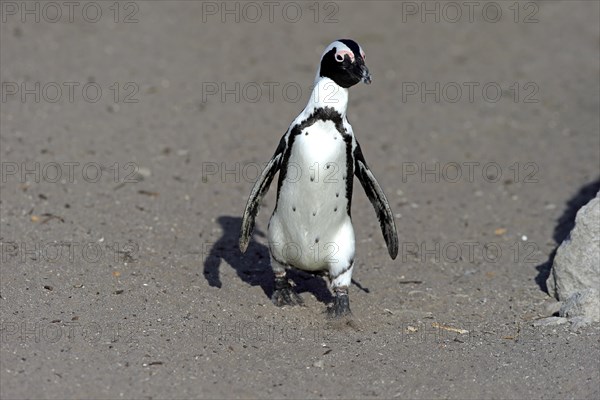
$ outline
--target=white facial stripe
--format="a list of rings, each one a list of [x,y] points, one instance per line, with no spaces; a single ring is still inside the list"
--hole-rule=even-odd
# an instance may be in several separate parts
[[[362,57],[364,60],[366,56],[361,46],[359,44],[359,49],[361,57]]]

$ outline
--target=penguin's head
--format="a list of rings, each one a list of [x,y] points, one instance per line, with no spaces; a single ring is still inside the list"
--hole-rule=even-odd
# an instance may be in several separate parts
[[[335,83],[344,88],[348,88],[362,81],[367,84],[371,84],[371,76],[365,62],[365,54],[361,47],[354,41],[350,39],[340,39],[330,44],[325,50],[322,56],[319,71],[317,78],[324,77],[332,79]]]

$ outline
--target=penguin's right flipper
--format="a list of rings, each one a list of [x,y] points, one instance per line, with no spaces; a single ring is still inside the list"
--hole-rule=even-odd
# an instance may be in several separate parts
[[[255,218],[258,213],[261,201],[264,195],[268,190],[273,179],[280,167],[285,147],[285,140],[282,138],[275,153],[264,169],[262,173],[255,183],[247,202],[243,216],[239,242],[239,247],[242,253],[246,251],[255,222]]]

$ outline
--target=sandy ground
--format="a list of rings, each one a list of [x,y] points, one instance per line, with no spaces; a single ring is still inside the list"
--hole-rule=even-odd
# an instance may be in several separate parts
[[[1,179],[0,396],[4,399],[61,398],[596,398],[600,397],[599,325],[574,330],[569,326],[533,326],[535,320],[553,314],[544,283],[553,250],[569,231],[576,209],[598,191],[600,170],[599,6],[597,2],[501,2],[451,6],[417,2],[248,3],[154,1],[77,3],[73,5],[2,1],[1,31]],[[373,211],[362,189],[356,184],[352,213],[357,239],[357,261],[350,295],[354,325],[341,327],[327,321],[323,312],[330,297],[325,280],[300,273],[292,274],[307,307],[277,309],[270,301],[272,282],[264,233],[274,202],[274,187],[265,199],[253,241],[244,256],[237,249],[240,217],[259,168],[269,159],[290,122],[305,106],[322,48],[339,37],[353,37],[365,49],[374,84],[351,89],[348,115],[366,158],[388,196],[396,218],[401,244],[398,259],[390,260]]]

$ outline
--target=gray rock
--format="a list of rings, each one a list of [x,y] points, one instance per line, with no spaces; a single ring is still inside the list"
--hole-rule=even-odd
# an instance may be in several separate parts
[[[582,292],[589,287],[600,291],[600,191],[596,197],[578,211],[575,221],[575,225],[568,238],[563,241],[557,250],[550,276],[547,281],[549,292],[561,301],[566,300],[576,292]]]
[[[568,320],[571,324],[571,330],[572,330],[576,331],[589,325],[593,322],[592,320],[586,317],[575,317]]]
[[[546,308],[546,314],[549,315],[553,315],[559,312],[560,308],[562,303],[560,302],[553,301],[553,302],[547,305]]]
[[[592,322],[600,322],[600,293],[594,288],[589,288],[573,294],[562,304],[559,313],[560,317],[568,318],[572,323],[576,323],[579,326],[584,326]]]

